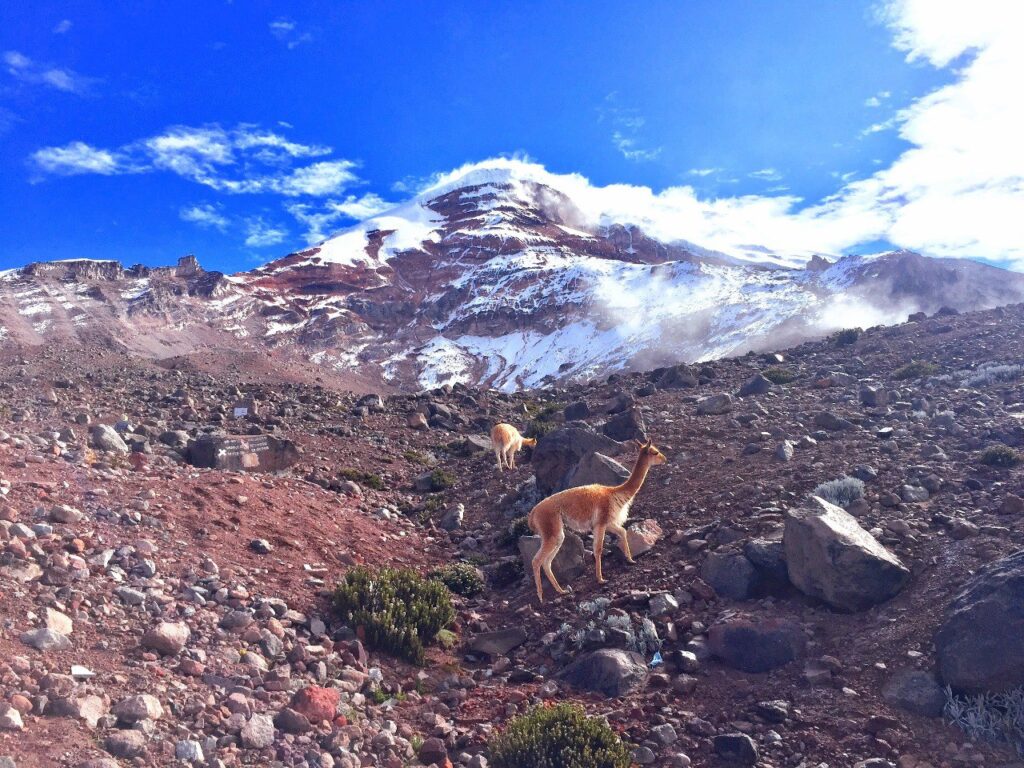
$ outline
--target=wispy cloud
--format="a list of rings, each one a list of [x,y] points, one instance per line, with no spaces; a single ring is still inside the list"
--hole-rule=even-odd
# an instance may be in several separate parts
[[[273,193],[288,197],[319,197],[336,195],[360,181],[354,171],[356,162],[345,159],[326,159],[304,165],[301,161],[333,154],[331,147],[293,142],[281,135],[254,125],[244,124],[227,130],[216,124],[200,126],[171,126],[160,134],[111,149],[94,147],[78,140],[63,147],[45,147],[31,155],[31,162],[38,171],[56,175],[98,173],[107,175],[133,173],[169,172],[212,189],[231,194]]]
[[[690,175],[700,177],[706,177],[719,172],[723,169],[714,167],[712,168],[691,168],[686,172]]]
[[[768,181],[780,181],[783,177],[782,175],[777,169],[768,167],[747,174],[752,178]]]
[[[889,91],[882,91],[877,94],[865,100],[864,105],[868,107],[875,108],[880,107],[884,102],[890,98],[891,94]]]
[[[270,33],[290,50],[312,41],[313,37],[311,32],[300,29],[298,24],[293,20],[286,17],[280,17],[269,23]]]
[[[3,52],[3,61],[8,74],[17,81],[32,85],[39,85],[78,95],[87,95],[98,81],[94,78],[90,78],[68,69],[37,62],[19,51],[10,50]]]
[[[246,225],[246,234],[245,245],[251,247],[266,247],[279,244],[284,241],[288,234],[287,230],[281,227],[267,223],[260,216],[247,220]]]
[[[65,34],[71,30],[72,26],[72,22],[68,19],[63,19],[57,23],[53,29],[53,34]]]
[[[606,96],[598,111],[598,121],[608,121],[612,127],[611,143],[626,159],[638,162],[652,161],[661,154],[663,147],[647,147],[640,136],[647,120],[636,109],[622,104],[618,92],[612,92]]]
[[[193,223],[205,228],[212,228],[225,231],[229,224],[229,220],[222,214],[220,206],[206,203],[183,207],[178,214],[182,220]]]
[[[339,222],[367,219],[395,206],[373,193],[358,197],[351,195],[340,201],[328,200],[324,204],[316,206],[308,203],[291,203],[286,206],[286,210],[300,223],[306,227],[305,238],[310,245],[324,240]]]

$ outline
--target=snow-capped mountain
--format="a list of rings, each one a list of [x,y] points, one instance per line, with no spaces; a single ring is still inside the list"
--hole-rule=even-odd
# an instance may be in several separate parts
[[[130,353],[160,358],[243,349],[270,352],[277,360],[307,363],[332,376],[353,373],[409,389],[460,381],[488,384],[506,389],[537,386],[549,380],[576,378],[781,347],[840,328],[901,322],[913,311],[933,312],[944,304],[964,311],[1024,301],[1024,276],[970,261],[934,259],[904,251],[828,260],[817,256],[799,268],[788,267],[784,257],[752,249],[727,255],[684,241],[665,242],[651,237],[637,223],[586,213],[554,177],[532,175],[526,165],[483,166],[436,184],[407,203],[346,230],[318,245],[234,276],[204,271],[191,256],[168,268],[123,267],[117,262],[66,261],[34,264],[0,273],[0,345],[94,342],[120,346]]]

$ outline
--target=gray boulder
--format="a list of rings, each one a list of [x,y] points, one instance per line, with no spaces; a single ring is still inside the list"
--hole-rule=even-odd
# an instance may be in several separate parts
[[[802,656],[805,648],[806,638],[800,627],[792,622],[772,619],[756,622],[743,619],[731,619],[710,627],[708,641],[711,653],[729,666],[750,673],[766,672],[784,665]]]
[[[524,643],[528,637],[525,629],[521,627],[512,627],[507,629],[478,633],[471,640],[469,644],[470,650],[476,653],[481,653],[491,656],[503,656]]]
[[[644,658],[634,652],[608,648],[604,648],[593,652],[582,655],[570,664],[559,674],[560,678],[576,688],[598,692],[610,697],[620,697],[639,689],[647,682],[648,670]]]
[[[93,447],[102,450],[128,454],[130,449],[115,429],[107,425],[100,424],[91,427],[90,434],[90,442]]]
[[[595,432],[584,424],[575,423],[553,431],[542,437],[533,452],[531,463],[534,468],[538,492],[544,497],[567,487],[565,482],[570,473],[584,456],[597,452],[610,456],[616,456],[622,452],[623,446],[615,440]]]
[[[701,578],[711,586],[719,596],[734,599],[748,599],[756,593],[759,581],[759,575],[755,567],[742,552],[713,552],[707,556],[701,568]]]
[[[696,403],[695,413],[698,415],[720,415],[732,411],[733,399],[731,395],[727,393],[720,393],[703,398]]]
[[[646,427],[641,410],[636,405],[614,415],[603,425],[602,432],[607,436],[621,442],[635,439],[642,440],[646,439]]]
[[[614,459],[601,453],[590,453],[583,457],[576,466],[572,469],[565,482],[565,487],[569,488],[592,484],[615,485],[623,483],[630,476],[630,470]]]
[[[946,697],[942,688],[931,673],[919,670],[907,669],[895,673],[885,684],[882,689],[882,696],[890,704],[911,713],[928,717],[939,717],[945,708]]]
[[[985,691],[1002,692],[1024,684],[1024,549],[983,567],[953,600],[946,617],[935,636],[939,670],[942,681],[958,690],[971,693]]]
[[[884,547],[846,511],[818,497],[810,497],[806,507],[788,513],[785,523],[783,543],[790,582],[805,594],[822,600],[835,608],[846,611],[859,611],[890,599],[909,582],[910,572],[898,558]]]
[[[769,379],[758,373],[742,385],[738,393],[742,397],[766,393],[772,389],[774,385]]]

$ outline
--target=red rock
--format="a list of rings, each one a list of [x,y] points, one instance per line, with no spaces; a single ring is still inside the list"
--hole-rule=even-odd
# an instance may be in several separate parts
[[[292,700],[292,708],[307,718],[311,722],[331,721],[335,716],[340,697],[340,693],[337,689],[325,688],[317,686],[309,686],[296,692]]]

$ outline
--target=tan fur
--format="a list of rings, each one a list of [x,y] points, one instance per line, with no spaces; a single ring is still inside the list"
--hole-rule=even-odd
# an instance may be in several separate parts
[[[666,463],[666,457],[649,441],[642,446],[630,476],[622,485],[610,486],[594,484],[564,490],[545,499],[535,506],[528,516],[529,529],[541,536],[541,546],[532,563],[538,598],[543,603],[542,569],[558,593],[563,594],[567,591],[558,583],[551,569],[551,565],[563,542],[565,525],[580,532],[593,531],[596,576],[599,583],[604,583],[601,560],[606,531],[614,534],[628,562],[633,562],[624,525],[628,516],[630,505],[641,487],[651,466]]]
[[[512,470],[516,469],[515,454],[525,446],[535,447],[538,441],[534,438],[524,438],[514,426],[506,423],[499,423],[492,428],[491,438],[497,461],[497,466],[500,472],[505,466]]]

